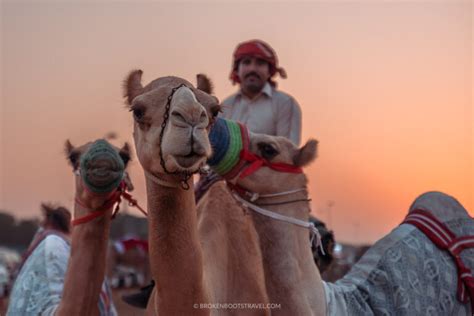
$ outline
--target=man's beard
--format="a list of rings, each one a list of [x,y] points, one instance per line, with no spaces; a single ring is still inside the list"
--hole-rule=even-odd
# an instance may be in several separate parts
[[[258,83],[253,83],[249,84],[246,84],[245,86],[246,90],[247,90],[252,93],[255,94],[259,93],[263,88],[264,86],[264,84]]]
[[[260,92],[263,88],[265,84],[260,77],[256,74],[248,74],[245,78],[244,82],[243,83],[245,90],[253,94],[256,94]],[[253,76],[254,75],[259,80],[252,81],[250,82],[246,79],[252,75]]]

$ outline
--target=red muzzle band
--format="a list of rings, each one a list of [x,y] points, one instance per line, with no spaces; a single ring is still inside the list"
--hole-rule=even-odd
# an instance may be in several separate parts
[[[270,168],[279,172],[296,173],[303,173],[302,168],[292,165],[284,163],[272,163],[265,159],[261,157],[254,154],[246,149],[243,149],[240,153],[240,158],[242,161],[246,161],[250,163],[249,167],[244,167],[243,171],[240,174],[239,178],[242,179],[250,175],[255,172],[262,167],[266,167]]]

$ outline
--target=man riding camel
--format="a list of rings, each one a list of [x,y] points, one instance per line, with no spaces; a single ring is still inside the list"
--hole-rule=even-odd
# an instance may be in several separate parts
[[[260,40],[250,40],[239,44],[234,51],[232,67],[230,78],[233,84],[239,83],[240,88],[236,93],[230,96],[222,102],[223,108],[222,118],[243,122],[252,132],[286,137],[298,146],[300,142],[301,136],[302,117],[300,107],[293,97],[277,89],[277,84],[273,79],[277,73],[282,79],[287,77],[286,71],[278,65],[277,55],[270,45]]]

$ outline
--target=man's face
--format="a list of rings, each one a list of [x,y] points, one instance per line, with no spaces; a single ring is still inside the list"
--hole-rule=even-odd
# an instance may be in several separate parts
[[[254,95],[259,93],[263,88],[265,84],[270,77],[270,67],[267,61],[257,57],[252,57],[248,56],[243,58],[239,63],[237,71],[238,76],[241,82],[241,87],[244,92],[250,95]]]

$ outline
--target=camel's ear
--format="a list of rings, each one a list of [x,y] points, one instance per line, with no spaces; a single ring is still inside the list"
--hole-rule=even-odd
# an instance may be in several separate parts
[[[143,87],[141,83],[141,79],[143,71],[141,70],[132,70],[124,81],[124,91],[123,95],[126,100],[128,105],[132,105],[131,104],[134,98],[142,93],[143,89]]]
[[[310,139],[303,147],[296,151],[296,153],[293,158],[293,161],[294,165],[301,167],[307,166],[310,163],[317,157],[317,149],[318,141],[313,139]]]
[[[213,92],[213,85],[211,80],[204,74],[197,74],[196,79],[197,77],[197,89],[198,89],[207,93],[208,94],[212,94]]]
[[[128,162],[131,160],[131,156],[130,145],[127,143],[125,143],[123,147],[120,149],[119,154],[123,161],[125,166],[127,166]]]
[[[67,158],[69,162],[75,171],[78,167],[79,163],[79,159],[80,155],[79,151],[75,150],[75,148],[68,139],[65,143],[65,153]]]

